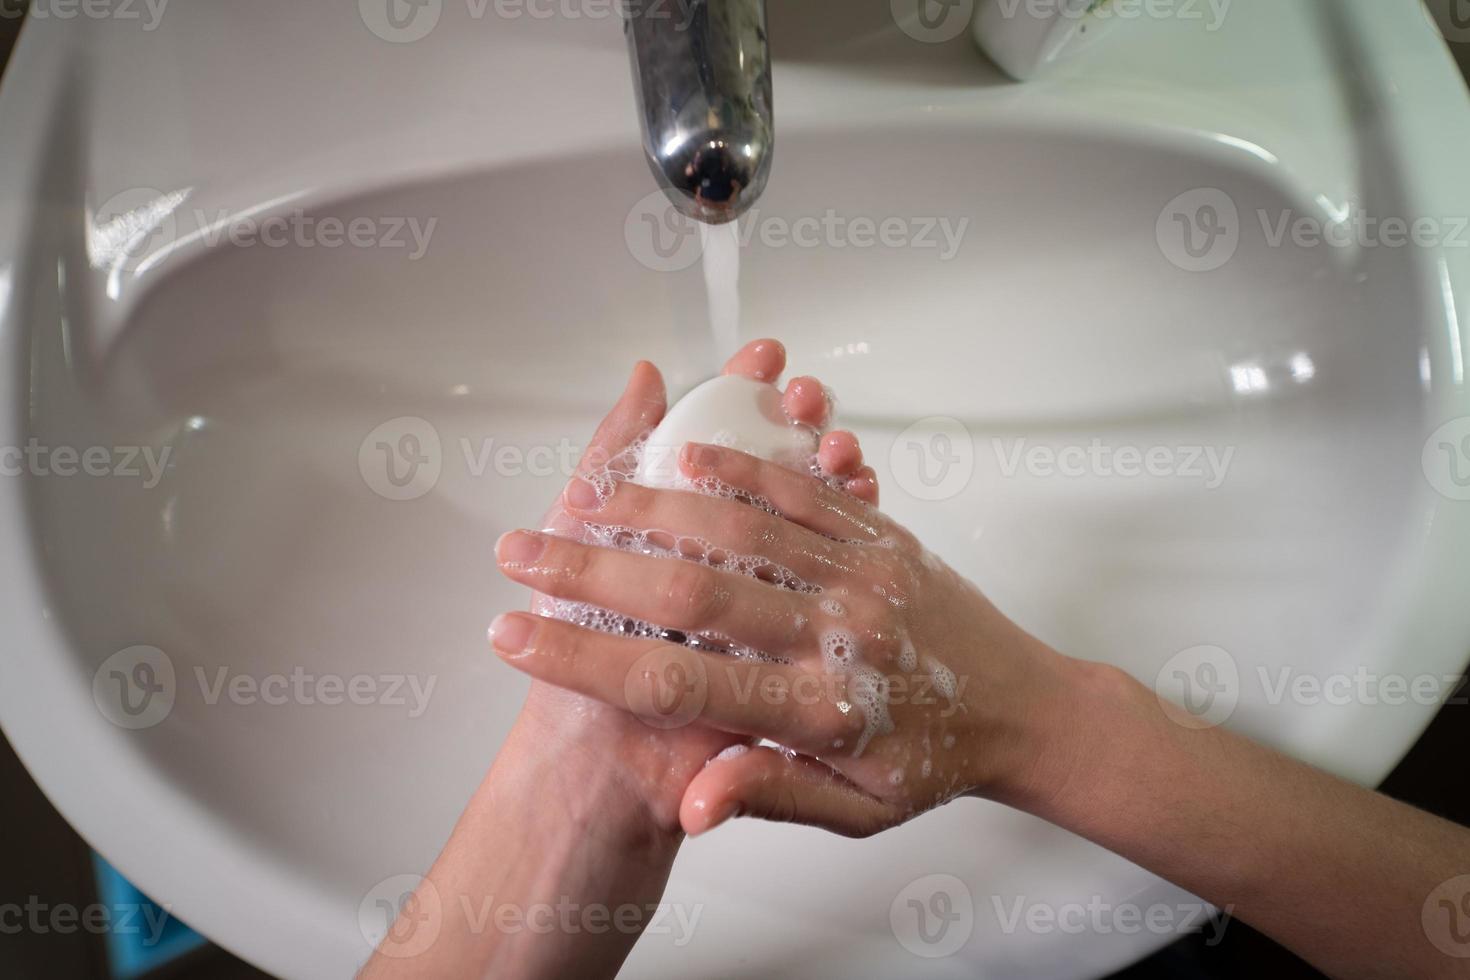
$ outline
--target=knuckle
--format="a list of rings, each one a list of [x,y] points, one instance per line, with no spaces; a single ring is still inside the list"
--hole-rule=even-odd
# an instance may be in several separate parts
[[[560,576],[569,580],[580,580],[586,578],[593,569],[594,551],[590,548],[565,542],[553,541],[549,547],[551,563],[559,572]]]
[[[670,562],[662,591],[664,607],[677,626],[687,628],[707,623],[719,614],[724,602],[725,594],[712,573],[704,567],[691,562],[665,559]]]

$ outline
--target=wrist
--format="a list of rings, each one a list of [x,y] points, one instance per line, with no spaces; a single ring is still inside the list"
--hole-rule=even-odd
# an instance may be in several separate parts
[[[1151,695],[1137,680],[1112,665],[1070,658],[1045,647],[1033,660],[1029,699],[1025,699],[1014,723],[1014,732],[990,790],[984,795],[1065,826],[1069,812],[1089,806],[1100,779],[1105,779],[1146,735],[1139,730],[1148,725]]]
[[[520,773],[520,777],[539,787],[538,795],[556,799],[558,811],[577,827],[631,853],[658,860],[662,854],[671,859],[684,838],[675,818],[672,822],[655,813],[636,779],[631,779],[622,755],[621,724],[627,723],[622,713],[563,690],[537,682],[534,686],[497,759],[494,769]],[[489,782],[498,777],[493,769]]]

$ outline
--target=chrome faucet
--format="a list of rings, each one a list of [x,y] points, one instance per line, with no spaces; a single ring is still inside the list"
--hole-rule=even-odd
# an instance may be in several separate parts
[[[751,207],[763,191],[770,169],[773,148],[772,91],[764,0],[626,0],[624,18],[646,155],[656,179],[679,212],[712,225],[734,220]]]

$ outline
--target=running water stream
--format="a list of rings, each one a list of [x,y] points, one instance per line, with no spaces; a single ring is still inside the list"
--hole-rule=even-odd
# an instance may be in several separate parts
[[[717,363],[723,364],[739,347],[740,325],[739,277],[740,273],[740,241],[737,220],[718,225],[700,224],[703,248],[703,271],[706,288],[709,324],[712,332]]]

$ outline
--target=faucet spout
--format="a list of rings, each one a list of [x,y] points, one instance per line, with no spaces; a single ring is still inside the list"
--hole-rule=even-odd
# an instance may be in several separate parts
[[[763,191],[769,173],[773,149],[772,92],[764,0],[681,0],[675,3],[633,0],[625,7],[625,26],[647,160],[658,182],[679,212],[712,225],[734,220],[751,207]]]

